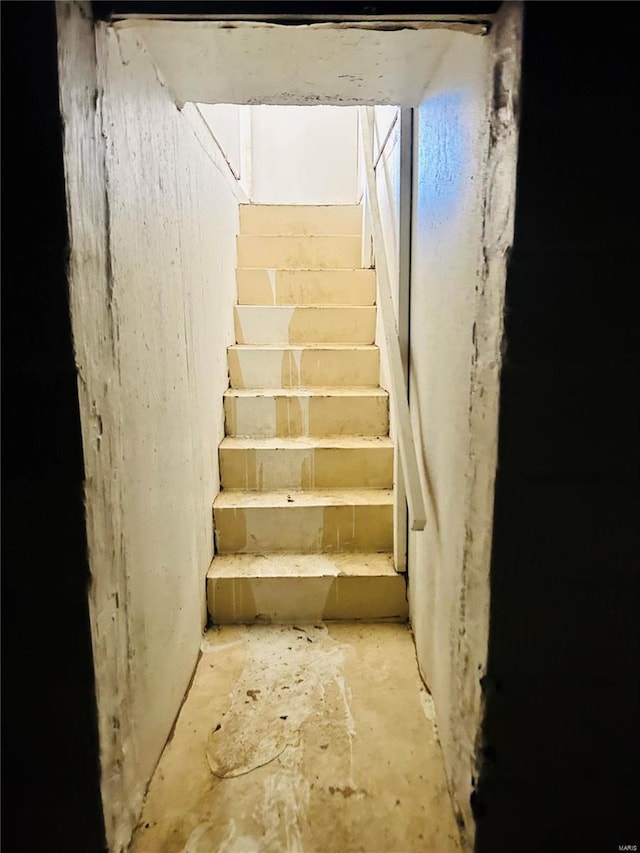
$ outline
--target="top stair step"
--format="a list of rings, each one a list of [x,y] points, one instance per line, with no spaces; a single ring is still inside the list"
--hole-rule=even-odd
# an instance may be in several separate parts
[[[335,205],[329,206],[307,205],[268,205],[246,204],[240,206],[240,233],[258,235],[361,235],[362,227],[362,208],[358,205]]]

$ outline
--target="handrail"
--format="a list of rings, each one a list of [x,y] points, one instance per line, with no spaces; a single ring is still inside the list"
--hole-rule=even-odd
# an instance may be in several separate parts
[[[376,276],[378,291],[378,300],[386,345],[391,385],[391,401],[395,411],[398,430],[398,448],[409,508],[411,530],[424,530],[426,523],[425,507],[407,396],[404,385],[404,374],[384,242],[382,223],[377,195],[371,139],[374,131],[373,108],[360,107],[361,120],[360,125],[366,171],[366,179],[376,264]]]
[[[400,114],[400,110],[398,109],[391,123],[390,124],[384,139],[381,144],[377,155],[373,164],[374,172],[377,167],[380,160],[383,155],[386,148],[387,143],[398,121]]]

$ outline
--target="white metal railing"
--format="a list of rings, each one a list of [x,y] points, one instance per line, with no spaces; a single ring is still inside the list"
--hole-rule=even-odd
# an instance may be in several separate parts
[[[391,386],[391,403],[397,426],[397,440],[408,505],[411,530],[423,530],[426,523],[426,514],[404,377],[399,339],[384,241],[384,237],[378,200],[372,146],[374,127],[374,116],[372,107],[360,107],[360,125],[366,173],[366,182],[372,230],[377,286],[377,302],[381,317],[386,348]]]

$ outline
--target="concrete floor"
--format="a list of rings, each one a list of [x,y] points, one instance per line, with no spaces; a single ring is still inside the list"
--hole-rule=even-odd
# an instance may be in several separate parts
[[[352,853],[453,853],[462,850],[447,789],[431,700],[418,675],[412,636],[406,624],[333,624],[297,626],[231,626],[211,630],[205,635],[194,681],[150,786],[142,816],[131,846],[133,853]]]

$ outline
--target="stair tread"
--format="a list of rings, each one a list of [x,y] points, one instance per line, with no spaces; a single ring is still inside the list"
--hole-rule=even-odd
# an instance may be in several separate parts
[[[229,489],[222,490],[215,498],[214,505],[217,509],[231,509],[235,507],[272,507],[337,506],[374,505],[382,506],[393,504],[393,490],[372,488],[352,489],[317,489],[305,491],[299,490],[252,491]]]
[[[239,207],[261,209],[285,209],[293,211],[301,209],[359,209],[359,203],[324,203],[272,202],[243,202]]]
[[[327,301],[319,302],[307,302],[291,301],[274,303],[270,303],[246,301],[237,301],[234,303],[236,307],[261,308],[265,307],[276,308],[329,308],[333,309],[344,308],[376,308],[376,302]]]
[[[238,268],[259,267],[274,269],[358,269],[361,265],[361,237],[359,233],[316,234],[312,233],[299,235],[266,233],[249,234],[240,232],[236,239]]]
[[[301,203],[293,202],[289,203],[285,202],[252,202],[243,202],[239,207],[248,208],[252,208],[264,210],[274,209],[280,209],[292,211],[303,209],[315,210],[316,209],[352,209],[359,210],[359,203]]]
[[[258,269],[262,270],[266,269],[270,270],[286,272],[313,272],[332,271],[342,273],[361,271],[365,269],[361,267],[345,266],[333,266],[329,267],[319,266],[315,267],[311,266],[299,267],[284,266],[278,265],[264,264],[260,266],[237,266],[236,270],[251,270]]]
[[[312,437],[306,436],[261,438],[226,436],[219,445],[220,449],[304,449],[327,448],[335,449],[342,448],[393,448],[393,440],[388,436],[339,435],[335,436]]]
[[[241,309],[256,309],[268,311],[274,313],[278,312],[283,314],[288,313],[290,314],[301,309],[308,309],[338,312],[345,313],[349,311],[354,311],[365,312],[369,314],[376,312],[376,305],[366,304],[322,303],[271,304],[251,303],[239,303],[235,302],[235,307]]]
[[[217,555],[212,562],[207,575],[207,579],[230,578],[301,578],[335,576],[364,577],[403,577],[395,571],[392,553],[371,553],[354,552],[331,554],[324,553],[316,554],[277,553]]]
[[[267,349],[274,350],[285,350],[298,351],[307,350],[330,351],[343,351],[358,350],[371,351],[380,349],[376,344],[342,343],[309,343],[301,344],[281,342],[281,343],[267,342],[258,344],[254,343],[237,343],[231,344],[228,348],[246,351]]]
[[[376,302],[376,286],[375,271],[370,269],[286,269],[266,267],[241,267],[236,269],[237,291],[237,303],[243,305],[282,305],[293,306],[305,304],[339,306],[373,306]]]
[[[389,396],[388,391],[378,386],[310,386],[303,388],[245,388],[241,389],[229,388],[223,393],[227,397],[249,398],[262,397],[319,397],[376,397],[385,398]]]
[[[376,308],[376,304],[366,303],[326,302],[316,303],[309,302],[299,303],[291,303],[269,304],[249,302],[235,302],[236,307],[243,308],[276,309],[281,311],[285,310],[312,309],[328,309],[332,310],[357,309],[367,309],[368,312]]]
[[[312,266],[304,267],[290,267],[278,265],[274,266],[264,264],[251,266],[243,265],[237,265],[236,270],[268,270],[298,273],[311,273],[315,274],[355,272],[370,273],[375,273],[375,269],[362,267],[343,267],[339,266],[331,267],[316,267]]]
[[[266,231],[253,231],[248,233],[243,231],[237,234],[238,237],[266,237],[283,240],[293,239],[298,238],[323,240],[334,237],[359,237],[360,233],[353,231],[351,233],[343,232],[305,232],[297,234],[283,233],[273,233],[268,230]]]

